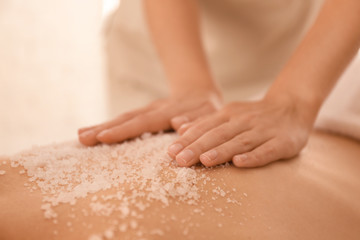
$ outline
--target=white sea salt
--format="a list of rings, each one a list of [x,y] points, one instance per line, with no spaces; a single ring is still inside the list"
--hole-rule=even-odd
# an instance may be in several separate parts
[[[201,211],[201,209],[197,208],[196,208],[192,211],[195,213],[200,213]]]
[[[156,235],[163,236],[164,234],[164,232],[160,229],[154,229],[150,231],[151,236],[152,235]]]
[[[0,170],[0,175],[5,175],[6,173],[6,171],[4,170]]]
[[[125,223],[119,225],[119,229],[121,232],[125,232],[127,229],[127,224],[123,224]]]
[[[103,240],[102,236],[98,235],[92,235],[87,239],[90,240]]]
[[[187,226],[183,231],[183,235],[188,235],[189,231],[189,228]]]
[[[23,185],[31,190],[39,189],[43,196],[43,203],[41,208],[44,212],[45,218],[52,219],[55,224],[58,214],[53,207],[62,204],[75,205],[79,199],[91,196],[88,206],[80,210],[84,216],[93,215],[107,217],[115,213],[120,222],[127,219],[128,224],[109,223],[109,228],[101,235],[93,235],[88,238],[94,240],[105,238],[109,239],[113,238],[115,225],[122,233],[129,229],[139,229],[138,233],[143,234],[137,220],[145,216],[140,213],[147,209],[152,201],[157,201],[162,203],[164,207],[169,205],[174,200],[176,204],[181,203],[197,206],[200,200],[200,195],[203,190],[200,185],[209,182],[213,189],[207,194],[213,194],[208,198],[214,200],[220,197],[227,197],[228,204],[237,202],[220,187],[216,187],[216,182],[204,173],[208,169],[179,168],[167,154],[167,146],[176,139],[176,134],[162,134],[154,135],[147,133],[134,140],[114,145],[99,145],[92,147],[85,147],[76,142],[69,142],[54,144],[46,146],[35,146],[30,150],[21,152],[10,159],[11,167],[23,166],[24,170],[20,170],[20,174],[27,173],[28,182]],[[163,235],[163,229],[154,229],[151,234]],[[194,213],[205,214],[200,208],[194,208]],[[175,221],[181,220],[173,215],[169,218]],[[189,230],[186,226],[183,233],[187,234]],[[111,194],[105,192],[110,189],[114,189]],[[92,195],[101,191],[101,195]],[[0,174],[6,174],[1,169]],[[71,226],[70,222],[66,225]],[[92,227],[89,223],[88,228]]]
[[[222,212],[222,208],[215,208],[215,211],[221,213]]]
[[[107,229],[104,233],[104,237],[107,239],[112,239],[114,236],[114,231],[111,229]]]
[[[135,220],[131,220],[130,222],[130,226],[132,229],[136,229],[138,225],[137,221]]]

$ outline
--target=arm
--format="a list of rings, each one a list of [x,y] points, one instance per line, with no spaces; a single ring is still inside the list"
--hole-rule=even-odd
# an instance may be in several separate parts
[[[145,0],[144,6],[150,31],[152,35],[154,43],[157,49],[163,64],[169,82],[171,93],[176,94],[193,91],[217,91],[217,87],[212,78],[211,73],[206,58],[201,40],[198,11],[196,1],[190,0],[174,0],[170,1],[156,0]]]
[[[310,110],[311,118],[315,118],[316,114],[327,96],[340,76],[359,49],[360,45],[360,1],[354,0],[327,0],[324,5],[316,21],[303,40],[268,92],[267,98],[273,98],[284,94],[288,97],[294,98]]]
[[[113,120],[92,127],[84,128],[79,130],[79,138],[80,142],[86,145],[94,145],[100,142],[105,143],[111,143],[120,142],[130,138],[136,137],[145,132],[156,132],[172,128],[177,129],[184,123],[189,122],[213,112],[219,108],[222,100],[221,95],[217,87],[212,78],[210,71],[202,45],[200,35],[197,7],[195,1],[189,0],[175,0],[169,1],[149,0],[144,2],[144,5],[150,30],[153,36],[153,40],[157,48],[166,73],[170,88],[170,95],[168,98],[156,101],[143,108],[122,114]]]
[[[169,154],[175,158],[181,166],[190,166],[200,160],[205,166],[212,166],[232,160],[235,165],[241,167],[251,167],[262,166],[274,161],[285,158],[296,156],[306,144],[316,116],[324,100],[341,74],[359,49],[360,43],[360,0],[327,0],[324,5],[317,19],[307,34],[275,81],[262,101],[242,103],[237,102],[227,105],[218,113],[179,129],[179,133],[183,135],[174,143],[180,151],[172,151],[173,147],[169,147]]]

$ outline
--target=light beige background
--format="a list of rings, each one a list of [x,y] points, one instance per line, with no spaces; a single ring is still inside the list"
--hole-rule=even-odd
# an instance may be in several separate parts
[[[105,120],[104,75],[100,41],[102,34],[103,11],[109,11],[109,4],[105,4],[100,0],[64,0],[60,1],[38,0],[27,1],[23,0],[0,0],[0,154],[8,154],[33,145],[76,138],[77,127]]]

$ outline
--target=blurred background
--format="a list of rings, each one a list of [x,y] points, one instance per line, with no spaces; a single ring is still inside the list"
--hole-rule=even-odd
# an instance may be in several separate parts
[[[20,0],[0,0],[0,154],[10,154],[35,144],[42,144],[77,138],[77,128],[102,121],[106,119],[105,76],[101,37],[103,29],[103,23],[108,15],[117,7],[120,1],[108,0],[94,0],[90,1],[82,0],[65,0],[59,1],[37,0],[28,1]]]

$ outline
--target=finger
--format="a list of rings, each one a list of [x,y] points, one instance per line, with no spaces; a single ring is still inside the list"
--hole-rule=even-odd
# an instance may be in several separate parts
[[[87,130],[82,131],[79,135],[79,141],[83,144],[88,146],[92,146],[98,143],[99,142],[96,137],[99,133],[106,129],[108,129],[120,124],[142,113],[143,112],[147,111],[147,108],[142,108],[140,109],[122,114],[114,119],[110,121],[97,125],[91,127],[85,128]]]
[[[178,130],[182,125],[193,121],[198,118],[208,114],[214,112],[214,108],[207,104],[204,105],[191,111],[189,111],[181,115],[173,117],[171,120],[171,126],[174,128],[172,129]]]
[[[177,133],[181,136],[189,129],[199,123],[203,121],[208,117],[210,116],[201,116],[203,117],[199,117],[191,122],[182,124],[178,130],[177,129]]]
[[[287,153],[286,147],[283,143],[276,139],[271,139],[273,140],[268,141],[249,152],[233,156],[233,164],[238,167],[259,167],[284,158],[288,158],[294,155]]]
[[[94,126],[86,127],[78,129],[78,135],[82,134],[82,133],[94,128],[99,125],[92,125]]]
[[[111,143],[122,142],[122,141],[136,137],[146,132],[157,132],[162,130],[166,130],[170,129],[170,125],[169,118],[166,111],[155,110],[155,111],[150,112],[138,115],[131,119],[121,124],[109,129],[103,131],[96,136],[97,140],[101,142],[110,144]]]
[[[271,137],[266,135],[262,132],[258,130],[250,129],[240,134],[228,141],[222,144],[217,146],[206,152],[200,155],[200,160],[204,165],[209,167],[224,163],[230,161],[236,155],[248,152],[252,150],[271,139]]]
[[[190,122],[192,123],[186,123],[181,125],[181,126],[177,131],[177,133],[181,136],[192,126],[197,123],[193,122]]]
[[[219,116],[215,115],[212,116],[207,118],[195,124],[184,133],[179,139],[169,146],[168,150],[168,154],[173,158],[182,150],[201,136],[208,131],[220,125],[226,121],[226,120]]]
[[[238,126],[236,127],[233,122],[226,122],[219,126],[210,130],[204,134],[188,146],[181,152],[176,156],[176,160],[180,166],[190,166],[198,162],[201,154],[230,140],[237,135],[246,130],[246,125]]]
[[[200,117],[191,122],[182,124],[178,130],[177,129],[177,133],[181,136],[189,129],[199,123],[205,120],[208,116],[204,116]]]

